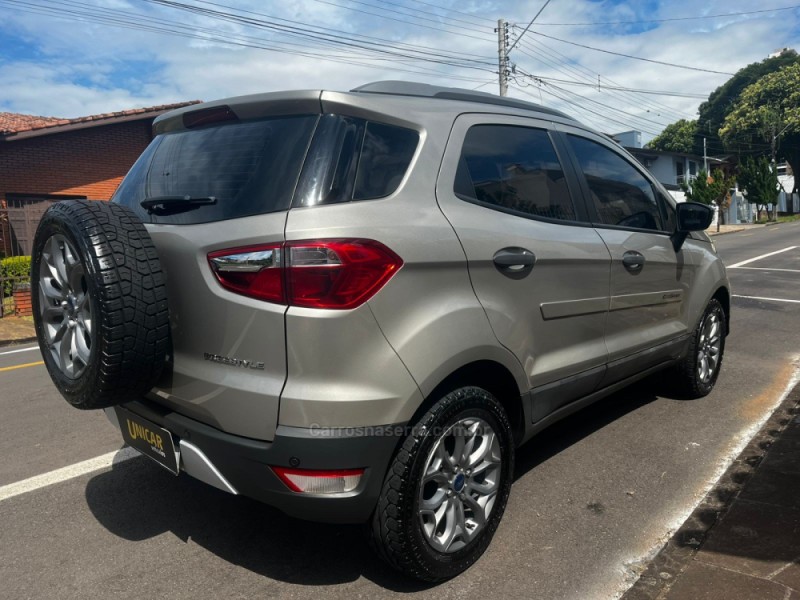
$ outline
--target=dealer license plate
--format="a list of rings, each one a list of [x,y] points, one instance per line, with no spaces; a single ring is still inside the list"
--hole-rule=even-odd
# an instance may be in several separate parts
[[[179,454],[175,447],[171,432],[121,407],[115,407],[124,441],[130,446],[144,455],[150,458],[177,476],[179,472]]]

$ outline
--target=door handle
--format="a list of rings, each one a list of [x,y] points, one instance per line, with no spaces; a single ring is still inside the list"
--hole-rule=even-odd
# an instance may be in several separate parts
[[[528,275],[532,270],[536,261],[535,255],[530,251],[524,248],[514,247],[508,247],[497,251],[492,258],[496,268],[503,274],[513,279],[520,279]]]
[[[641,271],[645,263],[645,258],[641,253],[634,251],[629,251],[624,253],[622,262],[625,268],[631,273],[635,274]]]

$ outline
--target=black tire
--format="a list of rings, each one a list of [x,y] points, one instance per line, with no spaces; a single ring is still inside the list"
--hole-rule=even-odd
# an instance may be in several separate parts
[[[503,515],[510,491],[513,473],[514,445],[511,427],[504,409],[490,393],[478,387],[463,387],[443,397],[418,421],[395,456],[385,479],[381,495],[372,520],[372,542],[381,558],[404,575],[423,581],[434,582],[450,578],[464,571],[480,558],[489,545]],[[444,437],[455,424],[466,420],[481,421],[492,429],[499,444],[500,463],[495,472],[496,494],[488,518],[475,530],[474,536],[463,547],[446,553],[434,547],[424,531],[420,508],[423,494],[420,484],[432,452],[441,439],[443,445],[449,440]],[[472,490],[462,477],[460,486],[461,494],[448,489],[447,498],[452,494],[461,497]]]
[[[727,325],[725,312],[720,302],[713,298],[708,305],[691,336],[686,354],[675,367],[673,371],[674,375],[672,382],[674,392],[681,397],[692,399],[703,397],[710,393],[713,389],[719,374],[724,354]],[[717,323],[719,342],[718,357],[708,377],[701,376],[701,363],[703,354],[707,351],[709,341],[704,334],[704,329],[711,318]]]
[[[121,205],[98,201],[69,200],[56,203],[45,212],[35,235],[32,259],[32,300],[37,337],[47,370],[58,390],[70,404],[79,409],[94,409],[108,407],[137,398],[151,389],[161,373],[166,359],[169,337],[169,327],[166,288],[156,249],[143,224],[133,212]]]

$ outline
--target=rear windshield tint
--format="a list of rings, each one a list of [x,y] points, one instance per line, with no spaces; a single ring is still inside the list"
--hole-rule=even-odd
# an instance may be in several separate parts
[[[179,224],[205,223],[289,209],[294,190],[318,117],[313,114],[230,124],[164,134],[155,138],[126,176],[112,200],[130,207],[144,222]],[[139,204],[146,198],[188,196],[194,198],[216,198],[215,204],[198,204],[176,213],[163,215],[150,214]]]

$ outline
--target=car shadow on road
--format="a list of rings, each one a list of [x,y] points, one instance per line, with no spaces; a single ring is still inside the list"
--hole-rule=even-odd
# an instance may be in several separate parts
[[[228,562],[268,578],[297,585],[320,586],[350,583],[363,577],[384,588],[403,593],[425,590],[434,586],[404,579],[382,563],[370,548],[365,526],[318,524],[295,519],[256,501],[229,495],[186,476],[175,477],[142,457],[115,464],[111,471],[97,475],[88,482],[85,494],[88,506],[97,520],[111,533],[129,541],[143,542],[169,532],[184,542],[196,544]],[[601,401],[554,425],[537,436],[535,443],[518,449],[515,480],[539,464],[626,414],[655,400],[659,385],[657,380],[649,379]]]
[[[413,592],[431,587],[403,579],[382,563],[369,548],[365,526],[318,524],[295,519],[261,503],[242,497],[229,495],[187,476],[175,477],[144,458],[137,457],[114,465],[111,471],[97,475],[88,482],[85,494],[88,506],[99,523],[113,534],[130,541],[143,542],[169,532],[187,544],[194,543],[226,561],[265,577],[288,583],[310,586],[322,586],[348,583],[364,577],[382,587],[399,592]]]
[[[656,373],[585,408],[545,429],[534,437],[532,443],[528,443],[517,450],[515,468],[515,482],[537,466],[627,414],[632,412],[660,398],[676,401],[686,400],[671,393],[667,382],[662,373]]]

